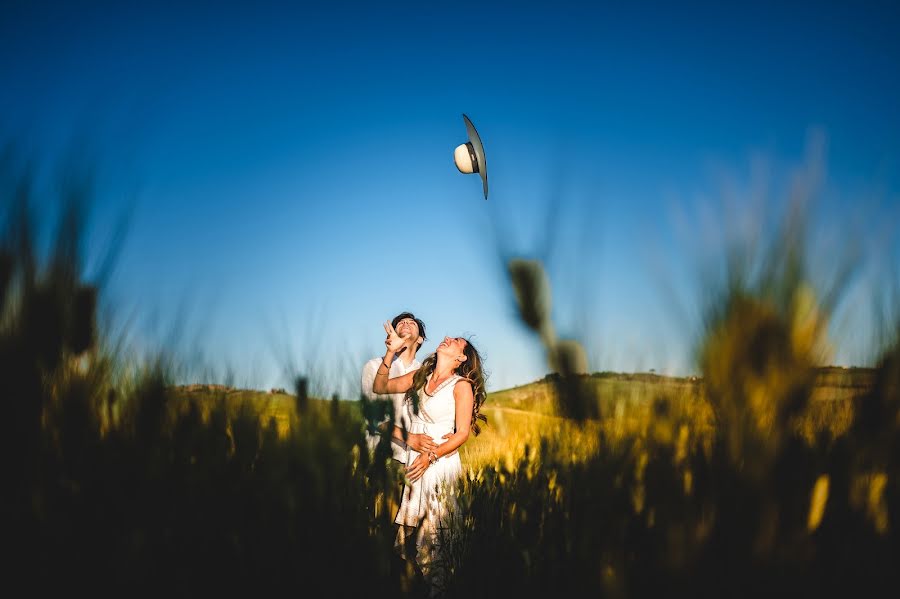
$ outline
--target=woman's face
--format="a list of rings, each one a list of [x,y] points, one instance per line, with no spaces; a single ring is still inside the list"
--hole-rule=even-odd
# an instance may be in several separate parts
[[[465,339],[458,337],[445,337],[436,349],[436,353],[449,357],[455,360],[461,356],[465,359],[464,351],[467,344]]]

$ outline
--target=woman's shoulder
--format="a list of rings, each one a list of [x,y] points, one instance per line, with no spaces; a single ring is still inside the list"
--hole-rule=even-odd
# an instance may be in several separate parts
[[[460,394],[473,394],[473,387],[471,381],[458,375],[454,383],[453,390],[454,396],[459,397]]]

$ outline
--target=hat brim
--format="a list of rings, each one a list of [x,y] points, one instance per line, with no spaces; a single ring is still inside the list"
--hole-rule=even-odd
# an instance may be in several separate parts
[[[472,144],[478,161],[479,169],[479,174],[482,178],[484,195],[486,201],[488,196],[488,184],[486,160],[483,145],[480,137],[471,120],[463,113],[463,117],[469,139]]]

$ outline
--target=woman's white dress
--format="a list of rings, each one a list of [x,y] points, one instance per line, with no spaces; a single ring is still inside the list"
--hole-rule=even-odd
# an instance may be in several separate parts
[[[457,450],[436,460],[435,464],[429,466],[418,480],[405,485],[395,523],[399,525],[397,544],[398,549],[402,549],[404,540],[413,533],[416,539],[416,560],[425,577],[433,585],[442,583],[441,546],[445,543],[452,527],[451,522],[456,516],[456,482],[462,474],[462,466]],[[439,445],[448,441],[442,436],[454,432],[456,412],[455,408],[454,387],[461,378],[454,374],[430,396],[421,391],[418,414],[414,410],[411,402],[406,402],[410,425],[409,433],[427,434]],[[408,447],[405,464],[412,465],[419,453]]]

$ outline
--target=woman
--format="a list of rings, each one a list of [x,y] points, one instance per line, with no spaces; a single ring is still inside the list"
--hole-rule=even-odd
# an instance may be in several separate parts
[[[395,523],[400,525],[397,541],[399,549],[405,550],[408,540],[415,541],[415,559],[434,593],[444,585],[444,572],[439,555],[441,542],[448,533],[455,510],[454,500],[455,482],[463,472],[457,449],[468,439],[470,430],[479,434],[478,420],[487,421],[479,412],[486,396],[481,358],[474,346],[467,339],[446,337],[417,370],[395,378],[388,378],[390,360],[405,342],[389,323],[385,323],[386,339],[386,354],[376,374],[373,386],[374,393],[406,393],[405,406],[408,412],[410,427],[408,432],[395,425],[393,435],[407,444],[406,469],[407,480]]]

